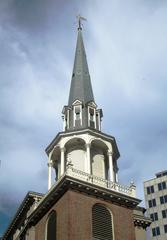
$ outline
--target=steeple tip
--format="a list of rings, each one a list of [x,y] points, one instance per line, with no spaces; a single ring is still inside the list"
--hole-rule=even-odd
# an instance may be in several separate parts
[[[83,17],[79,14],[78,16],[77,14],[78,26],[78,31],[81,30],[82,30],[82,20],[85,21],[87,21],[87,19]]]
[[[72,75],[70,91],[69,96],[68,105],[63,108],[63,115],[64,131],[73,130],[77,130],[87,128],[97,129],[95,130],[101,131],[101,125],[102,111],[99,109],[97,109],[97,106],[94,100],[94,97],[91,82],[88,66],[84,44],[82,36],[82,20],[87,20],[79,15],[77,16],[78,20],[78,32],[76,49],[75,54],[74,65]]]

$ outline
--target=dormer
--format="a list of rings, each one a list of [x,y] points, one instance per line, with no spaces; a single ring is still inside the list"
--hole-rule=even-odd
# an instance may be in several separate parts
[[[83,127],[82,126],[82,121],[83,123],[82,118],[82,114],[83,116],[82,111],[82,105],[83,107],[82,101],[81,101],[77,99],[77,100],[74,101],[72,105],[73,113],[73,125],[74,129],[77,128]]]
[[[90,101],[87,105],[88,117],[88,127],[96,129],[100,131],[101,131],[101,123],[102,115],[103,117],[102,111],[101,109],[97,109],[97,106],[95,102],[94,101]]]

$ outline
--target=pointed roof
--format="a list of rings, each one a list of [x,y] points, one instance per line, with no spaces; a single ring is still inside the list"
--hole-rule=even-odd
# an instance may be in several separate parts
[[[78,29],[77,45],[76,48],[74,64],[72,76],[70,92],[69,96],[69,100],[68,105],[71,106],[74,101],[78,99],[84,103],[86,103],[94,100],[93,92],[90,78],[88,66],[86,56],[83,40],[82,35],[82,29],[80,26]]]

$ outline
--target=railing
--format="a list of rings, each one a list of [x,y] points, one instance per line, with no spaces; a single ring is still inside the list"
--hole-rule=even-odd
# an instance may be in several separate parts
[[[124,194],[132,197],[136,197],[136,187],[133,183],[129,186],[122,185],[118,183],[109,181],[97,176],[92,175],[79,170],[73,168],[72,165],[68,165],[66,171],[64,175],[67,175],[84,181],[87,182],[103,187],[107,189],[108,189]]]

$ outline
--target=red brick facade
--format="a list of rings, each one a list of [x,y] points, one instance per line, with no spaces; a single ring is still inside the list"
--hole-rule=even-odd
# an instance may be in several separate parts
[[[54,209],[57,214],[57,240],[92,240],[92,206],[97,203],[105,205],[111,211],[113,218],[113,224],[114,240],[135,240],[135,230],[133,220],[133,210],[120,206],[114,204],[106,201],[98,199],[90,195],[90,196],[86,195],[82,193],[71,191],[73,190],[68,190],[50,210],[35,226],[35,234],[36,232],[35,240],[45,240],[45,227],[49,213]]]

